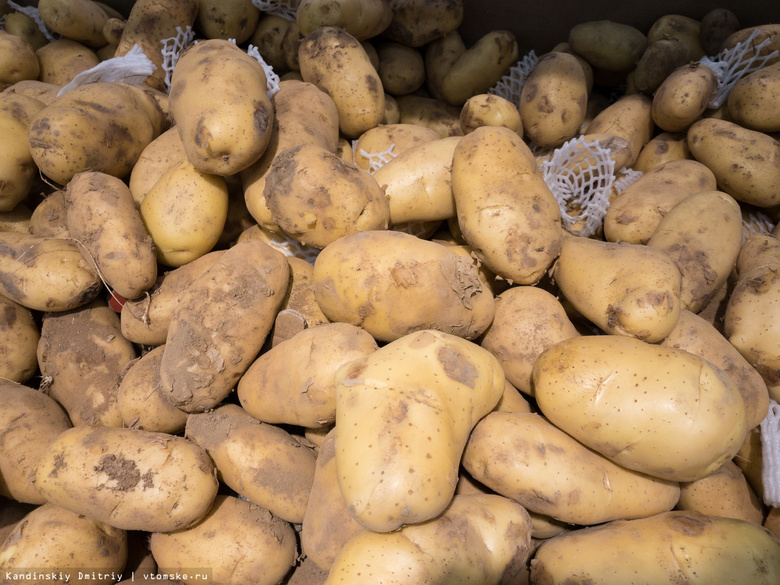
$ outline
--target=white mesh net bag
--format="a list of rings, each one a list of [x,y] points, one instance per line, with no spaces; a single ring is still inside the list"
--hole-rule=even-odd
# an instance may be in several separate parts
[[[725,49],[715,57],[703,57],[699,62],[708,67],[715,73],[718,81],[716,92],[708,104],[710,108],[718,108],[725,102],[733,86],[744,76],[760,69],[778,57],[780,53],[776,50],[770,52],[768,48],[771,43],[771,39],[767,38],[755,45],[754,41],[761,33],[760,29],[755,29],[745,41],[737,44],[732,49]]]
[[[299,0],[251,0],[253,5],[254,6],[264,13],[277,15],[291,21],[295,21],[296,17]]]
[[[758,234],[771,234],[775,226],[775,224],[768,215],[759,210],[748,210],[743,207],[742,214],[743,236],[743,244],[750,236]]]
[[[358,147],[358,139],[352,141],[353,159],[353,163],[357,164],[356,160],[356,156],[358,153],[363,157],[367,159],[369,163],[369,168],[366,170],[372,175],[388,162],[396,157],[397,153],[393,152],[395,147],[394,143],[389,146],[387,150],[376,153],[370,153],[363,149]]]
[[[522,88],[527,78],[538,62],[538,57],[532,49],[526,56],[510,68],[509,72],[498,81],[493,87],[488,90],[488,94],[493,94],[508,100],[519,107]]]
[[[147,57],[140,46],[136,44],[125,55],[108,59],[89,69],[79,73],[67,84],[58,91],[58,96],[78,87],[92,83],[103,82],[122,82],[140,86],[158,67]]]
[[[279,76],[275,73],[271,65],[267,64],[256,46],[250,44],[247,49],[247,54],[257,60],[263,69],[267,80],[267,95],[270,100],[280,89],[280,80]]]
[[[780,406],[776,401],[770,400],[769,412],[760,425],[761,446],[762,454],[762,481],[764,490],[763,499],[766,504],[773,507],[780,507]]]
[[[586,141],[585,137],[581,136],[569,141],[554,151],[551,157],[542,161],[540,167],[545,182],[556,198],[561,210],[563,225],[569,232],[586,237],[592,236],[602,224],[609,202],[613,183],[615,179],[614,162],[610,155],[610,151],[600,146],[598,141]]]
[[[173,37],[168,38],[161,41],[162,45],[161,51],[163,58],[163,68],[165,72],[164,81],[166,90],[170,92],[170,87],[172,74],[181,53],[194,39],[194,33],[191,27],[187,26],[183,29],[177,26],[176,28],[177,34]]]

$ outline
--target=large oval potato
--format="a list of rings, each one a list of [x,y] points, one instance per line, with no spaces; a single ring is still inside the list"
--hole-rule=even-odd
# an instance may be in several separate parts
[[[325,315],[332,321],[339,321],[362,327],[379,341],[392,341],[420,329],[435,329],[470,339],[478,337],[489,326],[494,314],[493,294],[481,280],[473,259],[462,255],[447,246],[397,231],[368,231],[343,237],[323,249],[314,263],[314,292],[316,300]]]
[[[533,380],[536,400],[541,412],[557,427],[618,464],[637,471],[672,481],[694,481],[710,474],[736,455],[747,433],[747,422],[744,402],[735,382],[722,370],[700,357],[680,349],[658,346],[636,339],[612,335],[578,337],[562,341],[543,352],[534,364]]]
[[[109,17],[106,11],[96,2],[92,0],[39,0],[38,9],[41,19],[49,29],[66,38],[81,42],[90,47],[96,49],[105,45],[106,41],[103,32],[103,28]]]
[[[694,122],[698,120],[708,107],[718,85],[718,80],[716,75],[710,67],[694,62],[675,69],[660,85],[652,97],[652,117],[657,126],[667,132],[681,132],[687,130]]]
[[[127,530],[140,530],[154,532],[168,532],[190,527],[206,515],[216,495],[218,486],[213,464],[204,450],[185,438],[135,429],[79,426],[60,433],[36,466],[36,487],[49,501],[94,520]]]

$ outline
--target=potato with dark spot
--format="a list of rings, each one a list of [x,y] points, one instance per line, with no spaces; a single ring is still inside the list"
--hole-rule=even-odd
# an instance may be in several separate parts
[[[196,23],[199,29],[207,39],[232,39],[239,45],[243,45],[250,37],[254,31],[260,18],[261,12],[259,8],[255,6],[251,0],[198,0],[198,8],[196,18]]]
[[[776,97],[780,91],[780,63],[775,63],[744,76],[738,81],[733,86],[727,100],[727,107],[732,121],[750,129],[767,133],[780,131],[780,106]]]
[[[631,168],[639,154],[655,133],[655,126],[651,115],[652,99],[644,94],[626,94],[600,111],[587,125],[583,134],[604,134],[617,136],[628,141],[631,153],[626,163],[627,167]]]
[[[304,37],[321,27],[334,27],[343,29],[350,35],[360,41],[376,37],[382,33],[389,25],[393,17],[393,11],[389,0],[300,0],[297,5],[296,20],[301,32]]]
[[[91,48],[96,49],[107,44],[103,32],[103,28],[110,15],[96,2],[92,0],[39,0],[38,5],[38,10],[43,23],[52,31],[66,38],[80,42]]]
[[[633,169],[640,172],[645,173],[658,166],[666,162],[673,160],[691,159],[690,149],[688,148],[685,133],[680,133],[660,132],[653,137],[641,150],[633,165]]]
[[[316,455],[282,427],[265,423],[255,418],[238,405],[225,404],[209,412],[189,415],[185,430],[185,436],[206,451],[214,462],[219,480],[251,502],[268,510],[274,515],[288,522],[299,523],[303,521],[307,501],[313,483],[316,460]]]
[[[667,132],[684,132],[705,113],[718,86],[718,81],[713,69],[696,62],[679,66],[667,76],[659,85],[652,97],[652,119],[658,127]]]
[[[451,501],[456,487],[461,457],[469,434],[476,423],[496,406],[503,392],[505,379],[500,364],[488,351],[471,342],[450,334],[431,330],[424,330],[404,336],[362,359],[343,365],[335,375],[336,409],[336,466],[340,488],[351,515],[366,529],[377,532],[391,532],[406,524],[417,524],[436,517],[444,511]]]
[[[518,135],[523,136],[523,122],[517,107],[514,103],[500,96],[487,93],[473,96],[463,105],[460,116],[461,127],[465,135],[482,126],[503,126],[515,131]]]
[[[463,22],[464,12],[464,0],[389,0],[393,16],[389,26],[385,30],[382,36],[410,47],[420,48],[458,29]]]
[[[134,429],[99,426],[78,426],[61,433],[38,462],[35,482],[38,489],[49,501],[74,512],[121,529],[166,532],[183,529],[195,524],[208,512],[217,493],[218,485],[212,461],[203,449],[183,437]]]

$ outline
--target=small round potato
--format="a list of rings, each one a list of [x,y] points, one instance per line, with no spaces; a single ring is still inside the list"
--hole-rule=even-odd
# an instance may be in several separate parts
[[[475,95],[468,99],[461,109],[460,120],[463,133],[467,134],[482,126],[501,126],[509,128],[521,136],[523,135],[523,122],[517,107],[510,101],[500,96],[487,93]]]
[[[27,40],[4,30],[0,30],[0,76],[0,92],[20,80],[37,80],[40,73],[40,65],[34,49]]]

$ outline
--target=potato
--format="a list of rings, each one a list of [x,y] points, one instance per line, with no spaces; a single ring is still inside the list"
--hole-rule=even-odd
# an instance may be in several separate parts
[[[463,136],[463,131],[460,126],[460,115],[461,107],[451,105],[438,99],[410,94],[396,98],[400,114],[399,124],[415,124],[434,130],[442,138],[450,136]]]
[[[35,51],[50,41],[48,40],[33,18],[21,12],[11,12],[5,16],[5,31],[25,39]]]
[[[680,133],[660,132],[653,137],[641,150],[633,165],[633,169],[640,172],[645,173],[658,166],[666,162],[673,160],[691,159],[690,149],[688,148],[685,133]]]
[[[688,130],[687,139],[691,152],[695,159],[709,167],[716,177],[719,188],[741,202],[761,207],[771,207],[780,204],[780,198],[775,187],[780,179],[780,143],[769,135],[745,128],[733,122],[711,118],[705,118],[694,123]]]
[[[0,483],[0,496],[11,498],[17,501],[37,505],[44,504],[47,500],[38,491],[34,482],[35,466],[53,441],[63,432],[72,426],[67,414],[55,400],[32,388],[9,380],[1,380],[0,385],[0,398],[4,407],[0,416],[0,426],[3,430],[3,440],[0,452],[0,472],[2,479]]]
[[[137,43],[156,67],[154,71],[145,81],[146,85],[161,90],[166,89],[166,75],[169,83],[173,63],[166,63],[162,51],[164,40],[177,38],[177,26],[182,30],[194,26],[199,6],[198,0],[137,0],[132,3],[120,41],[115,51],[115,57],[125,56]]]
[[[431,128],[414,124],[406,124],[397,123],[393,124],[383,124],[368,130],[358,138],[354,150],[354,163],[364,170],[374,173],[378,170],[370,167],[373,160],[369,157],[376,154],[390,152],[392,156],[396,157],[409,149],[440,138],[439,134]]]
[[[694,584],[718,583],[735,585],[748,582],[771,583],[780,578],[780,544],[767,530],[745,521],[705,515],[696,512],[672,511],[647,518],[613,522],[597,527],[568,532],[542,543],[535,553],[531,566],[531,582],[560,585],[589,579],[605,585],[625,584],[632,581],[653,584],[670,583],[676,581]],[[637,581],[637,572],[643,576]]]
[[[682,42],[675,38],[660,37],[656,40],[650,42],[641,57],[632,73],[632,78],[634,85],[638,91],[651,96],[671,73],[680,67],[691,61],[688,47]]]
[[[734,518],[761,525],[764,517],[761,501],[748,483],[743,473],[735,463],[729,461],[716,471],[708,476],[693,482],[683,483],[680,487],[680,498],[675,509],[700,512],[707,515]]]
[[[108,174],[97,172],[84,172],[76,175],[70,180],[65,190],[68,230],[69,235],[83,247],[87,255],[95,264],[106,285],[124,298],[135,299],[153,286],[157,276],[157,260],[154,244],[135,205],[131,192],[123,181]]]
[[[0,212],[7,212],[12,210],[26,198],[32,187],[37,169],[31,154],[28,141],[29,130],[32,119],[46,105],[37,99],[23,95],[3,92],[0,96],[0,130],[4,138],[4,147],[0,155]]]
[[[347,235],[365,231],[386,229],[389,221],[389,207],[380,186],[373,177],[356,166],[345,162],[332,152],[320,146],[309,143],[290,148],[278,154],[273,161],[267,177],[264,192],[266,203],[276,224],[290,237],[303,244],[317,248],[322,248]]]
[[[287,424],[313,428],[328,426],[334,424],[336,415],[333,376],[342,364],[370,355],[378,348],[373,338],[364,329],[345,323],[328,323],[303,330],[260,355],[250,366],[238,382],[237,393],[241,405],[249,414],[262,421],[272,424]],[[298,366],[295,371],[288,371],[292,359]]]
[[[27,40],[4,30],[0,30],[0,55],[3,55],[0,59],[0,91],[1,91],[21,80],[37,80],[40,73],[40,66],[34,49]]]
[[[775,63],[748,74],[737,81],[732,88],[727,99],[727,108],[733,122],[749,129],[764,132],[780,132],[780,108],[773,96],[777,95],[777,91],[780,86],[780,63]]]
[[[45,196],[35,208],[30,216],[29,233],[34,236],[43,237],[68,237],[67,224],[67,211],[64,194],[63,190],[57,190]]]
[[[298,55],[301,74],[304,81],[312,83],[331,96],[338,110],[339,130],[348,138],[356,138],[364,132],[377,125],[382,121],[385,108],[384,104],[385,94],[379,74],[370,62],[368,55],[359,40],[344,30],[330,26],[322,26],[305,35],[298,50]]]
[[[452,499],[457,481],[459,463],[469,434],[476,422],[494,408],[503,392],[504,376],[499,363],[490,353],[471,342],[450,334],[431,330],[423,330],[400,338],[365,357],[342,366],[335,376],[336,428],[349,430],[336,436],[336,466],[340,488],[350,512],[363,527],[378,532],[393,531],[405,524],[416,524],[434,518],[443,512]]]
[[[162,176],[173,167],[188,160],[177,127],[173,126],[151,141],[141,152],[129,175],[128,186],[132,194],[136,207],[140,207],[143,200]]]
[[[279,75],[286,73],[289,69],[286,63],[283,46],[284,38],[292,22],[280,15],[271,13],[261,13],[260,17],[248,42],[256,47],[266,63]]]
[[[695,18],[679,14],[664,14],[653,22],[647,33],[648,43],[653,43],[663,39],[669,39],[679,41],[685,46],[687,54],[686,61],[697,61],[708,54],[701,43],[701,22]]]
[[[738,44],[742,44],[744,48],[750,47],[754,50],[747,50],[741,55],[741,59],[749,59],[753,57],[757,54],[764,57],[768,56],[775,50],[780,50],[780,24],[774,23],[768,23],[759,25],[741,28],[726,38],[721,46],[721,51],[725,50],[732,49]],[[773,58],[769,59],[763,63],[764,67],[770,65],[780,60],[777,54]],[[758,52],[753,48],[762,44],[768,40],[768,42]],[[755,36],[748,46],[747,41],[755,32]]]
[[[611,72],[626,73],[632,70],[646,49],[648,38],[638,29],[629,25],[609,20],[595,20],[580,23],[573,26],[569,31],[568,42],[573,51],[585,58],[593,67]]]
[[[176,434],[184,430],[187,418],[187,413],[167,403],[160,395],[157,390],[160,383],[160,365],[165,345],[160,345],[150,350],[139,358],[129,363],[117,390],[117,404],[124,427],[149,431]]]
[[[228,211],[228,189],[223,177],[200,171],[186,159],[167,170],[145,196],[139,208],[140,214],[146,228],[154,243],[157,260],[163,265],[175,268],[199,258],[214,249],[225,227]]]
[[[52,503],[45,503],[26,515],[0,546],[0,569],[6,582],[23,581],[32,578],[38,585],[55,585],[59,583],[111,585],[121,578],[128,556],[128,540],[126,531],[102,522],[98,522]]]
[[[102,288],[102,284],[91,262],[84,257],[78,244],[69,239],[28,235],[10,232],[0,232],[0,294],[29,309],[41,311],[65,311],[85,304],[92,300]]]
[[[421,88],[425,82],[425,71],[423,54],[418,50],[402,44],[390,41],[385,41],[378,44],[376,48],[378,55],[379,63],[377,68],[383,87],[384,91],[394,96],[410,94]]]
[[[734,381],[739,389],[744,401],[747,415],[747,426],[752,429],[765,418],[769,407],[769,397],[766,385],[759,374],[724,336],[721,332],[699,315],[683,309],[677,325],[667,337],[662,341],[661,345],[685,350],[701,357],[724,370]]]
[[[36,99],[47,105],[51,103],[56,97],[61,88],[59,85],[41,81],[37,80],[24,80],[16,82],[5,90],[9,94],[19,94]]]
[[[217,495],[210,511],[197,525],[171,533],[156,532],[151,535],[150,546],[156,562],[171,573],[183,572],[198,577],[200,573],[191,567],[208,567],[208,577],[216,583],[235,584],[250,581],[259,585],[276,585],[289,573],[296,560],[297,552],[295,533],[289,523],[281,520],[265,509],[229,495]]]
[[[173,312],[183,293],[189,284],[211,267],[223,254],[225,250],[214,250],[186,264],[161,274],[146,294],[137,299],[129,299],[123,304],[120,316],[122,335],[132,342],[143,345],[161,345],[165,343],[169,326]]]
[[[315,455],[283,428],[260,422],[236,404],[225,404],[210,412],[189,415],[184,435],[207,452],[215,464],[220,481],[254,504],[268,510],[274,515],[286,521],[296,523],[302,523],[309,493],[313,482],[316,459]]]
[[[296,12],[296,21],[304,37],[321,27],[334,27],[343,29],[350,35],[360,41],[380,35],[389,25],[393,17],[393,13],[390,2],[386,0],[301,0],[298,4]]]
[[[614,135],[626,139],[630,146],[631,155],[626,163],[626,167],[631,167],[641,151],[655,133],[655,128],[651,113],[652,99],[642,94],[630,94],[619,98],[613,103],[600,111],[586,127],[584,134],[603,134]]]
[[[560,429],[619,465],[669,481],[692,481],[703,478],[716,470],[737,453],[748,430],[744,402],[735,382],[723,371],[706,360],[687,351],[669,347],[661,347],[637,339],[614,335],[587,335],[562,341],[543,352],[534,364],[533,379],[536,401],[543,415]]]
[[[460,113],[460,123],[464,134],[468,134],[481,126],[504,126],[516,132],[519,136],[523,136],[523,122],[517,107],[509,100],[497,95],[486,93],[473,96],[466,101]]]
[[[65,1],[45,0],[39,0],[38,9],[41,19],[50,30],[66,38],[80,42],[91,48],[96,49],[106,44],[105,38],[102,31],[109,15],[95,2],[91,0],[69,0]]]
[[[259,20],[261,12],[250,0],[198,0],[198,8],[196,18],[196,23],[199,29],[207,39],[234,39],[238,45],[244,44],[251,36]]]
[[[339,583],[354,584],[377,581],[392,574],[394,583],[451,583],[475,581],[489,585],[496,585],[501,582],[516,582],[530,555],[531,547],[531,531],[530,518],[524,508],[511,500],[495,495],[472,494],[455,496],[451,504],[440,517],[424,523],[406,526],[392,533],[361,532],[348,541],[335,560],[324,585]]]
[[[96,52],[80,42],[66,38],[59,38],[48,43],[36,51],[40,67],[39,79],[44,82],[62,86],[66,85],[77,75],[98,65],[100,60]]]
[[[37,352],[37,357],[42,376],[41,390],[57,400],[66,410],[74,425],[99,425],[122,427],[122,421],[117,404],[117,392],[121,377],[127,365],[137,357],[136,348],[121,335],[119,316],[101,300],[97,300],[71,311],[44,314]]]
[[[679,67],[669,74],[658,87],[652,98],[652,119],[658,127],[667,132],[683,132],[699,119],[708,107],[718,85],[718,80],[712,69],[698,62],[694,62]]]
[[[450,105],[461,106],[472,96],[485,93],[501,79],[517,61],[519,50],[517,41],[513,33],[507,30],[493,30],[483,36],[456,59],[441,80],[441,98]]]
[[[214,407],[230,394],[236,383],[260,352],[289,284],[289,266],[284,256],[259,240],[249,240],[231,247],[207,271],[191,282],[182,295],[172,315],[160,368],[161,393],[169,403],[188,412],[200,412]]]
[[[259,62],[229,41],[221,39],[207,39],[181,53],[172,77],[169,101],[170,113],[178,128],[187,157],[194,167],[201,172],[227,177],[239,172],[257,161],[264,152],[270,139],[273,117],[273,108],[267,95],[267,81],[265,73]],[[232,79],[227,85],[224,79]]]
[[[647,171],[633,183],[627,187],[611,203],[605,214],[603,223],[604,237],[611,242],[624,242],[634,244],[646,244],[653,234],[664,217],[673,207],[692,194],[717,189],[717,182],[711,170],[703,164],[691,159],[682,159],[662,163]]]
[[[318,567],[327,572],[341,549],[351,538],[363,530],[362,526],[350,514],[340,490],[335,461],[335,439],[337,431],[335,427],[328,431],[321,444],[317,458],[312,487],[308,498],[300,535],[302,552],[316,563]]]
[[[452,161],[454,152],[461,138],[453,136],[425,142],[400,153],[385,164],[372,175],[386,196],[389,208],[389,222],[392,226],[412,222],[424,222],[448,219],[455,216],[456,212],[452,186]]]
[[[426,76],[426,82],[425,86],[431,98],[438,100],[444,100],[441,89],[443,80],[456,61],[466,52],[467,48],[463,38],[456,29],[429,42],[425,48],[424,61]]]
[[[38,462],[36,469],[36,487],[48,500],[74,512],[121,529],[154,532],[169,532],[190,527],[204,517],[214,500],[218,487],[213,465],[205,451],[187,439],[167,434],[124,428],[78,426],[61,433]]]
[[[127,176],[145,147],[164,130],[164,115],[154,98],[138,87],[122,82],[97,82],[77,87],[59,96],[32,120],[29,137],[30,152],[38,168],[55,182],[65,186],[75,174],[85,171],[99,171],[120,178]]]
[[[385,30],[382,36],[397,42],[402,43],[408,46],[418,48],[428,44],[445,35],[457,30],[462,23],[464,15],[464,0],[389,0],[393,16],[390,24]]]
[[[554,295],[541,288],[521,286],[516,286],[508,289],[496,297],[495,315],[492,323],[481,339],[481,346],[491,352],[501,363],[508,381],[524,394],[533,395],[531,376],[534,361],[542,351],[560,341],[580,335],[566,313],[564,308]]]
[[[586,114],[588,91],[584,72],[576,57],[567,53],[559,52],[551,52],[542,56],[531,71],[522,87],[518,108],[526,135],[537,145],[543,147],[556,147],[577,136]]]
[[[501,127],[482,127],[463,137],[455,149],[452,166],[452,187],[459,226],[465,239],[479,260],[500,277],[519,284],[533,284],[540,280],[560,251],[562,232],[560,206],[538,171],[530,150],[516,133]]]
[[[716,56],[720,51],[725,39],[740,29],[739,18],[730,10],[726,8],[714,8],[708,12],[701,18],[699,34],[700,41],[706,55]]]
[[[676,262],[682,276],[680,300],[682,307],[696,313],[703,309],[726,282],[734,266],[742,245],[742,217],[739,205],[735,199],[723,192],[715,190],[701,192],[690,195],[675,205],[661,220],[647,243],[648,247],[664,251]]]
[[[17,303],[3,295],[0,295],[0,356],[0,379],[23,383],[28,381],[36,374],[38,367],[36,352],[40,334],[39,327],[31,310]]]
[[[368,231],[343,237],[323,249],[315,261],[313,282],[315,299],[329,320],[349,323],[363,328],[379,341],[392,341],[419,329],[435,329],[470,339],[478,337],[491,322],[494,312],[493,294],[482,281],[473,260],[446,246],[397,231]]]
[[[463,465],[473,478],[500,494],[521,504],[528,510],[569,524],[592,525],[614,520],[645,517],[671,510],[680,498],[680,486],[675,482],[662,480],[629,470],[590,450],[537,414],[492,412],[478,422],[470,436],[463,455]]]

